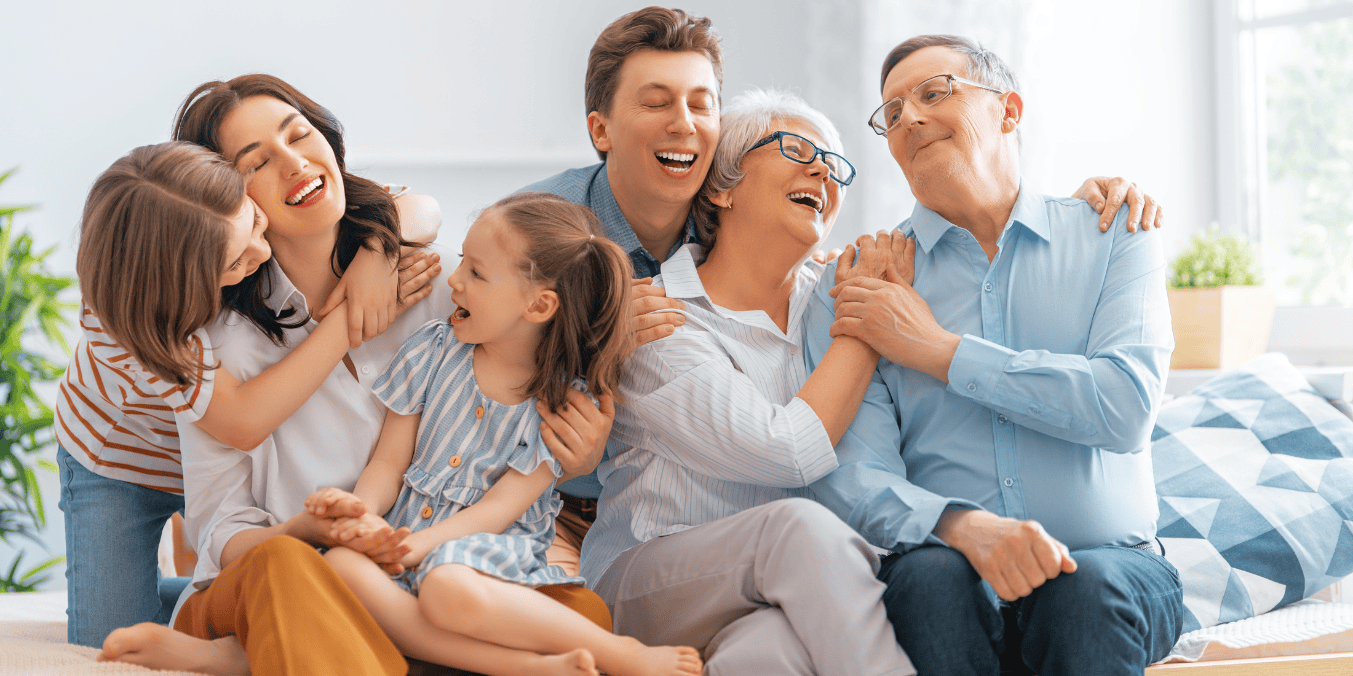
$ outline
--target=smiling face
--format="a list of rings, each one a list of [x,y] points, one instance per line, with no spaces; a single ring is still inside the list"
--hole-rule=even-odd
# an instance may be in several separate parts
[[[724,214],[746,216],[743,222],[761,224],[772,229],[766,236],[789,235],[795,242],[812,247],[828,234],[840,209],[843,196],[840,185],[828,177],[828,169],[819,155],[811,164],[799,164],[784,156],[777,142],[772,142],[745,153],[741,163],[745,177],[729,191],[715,195],[713,201],[723,206],[732,205]],[[797,120],[774,120],[763,136],[778,131],[786,131],[808,139],[820,148],[827,149],[820,135],[809,125]],[[786,137],[785,143],[795,141]]]
[[[525,316],[540,289],[526,280],[520,268],[523,246],[521,235],[496,210],[490,209],[481,214],[471,226],[462,245],[461,262],[448,279],[457,309],[450,317],[457,339],[464,343],[481,344],[520,337],[532,324]]]
[[[271,257],[271,247],[263,236],[268,228],[268,217],[251,199],[246,198],[240,209],[229,219],[230,229],[226,249],[226,264],[220,276],[220,287],[236,285],[246,277],[252,274]]]
[[[243,99],[222,121],[219,128],[221,153],[246,176],[248,194],[264,212],[275,235],[294,237],[318,234],[335,227],[345,212],[346,204],[341,174],[332,148],[324,137],[292,106],[272,96],[258,95]]]
[[[719,135],[718,82],[710,61],[702,52],[678,52],[643,49],[628,56],[621,67],[619,80],[609,112],[594,111],[589,116],[589,127],[595,146],[606,153],[609,178],[622,194],[640,201],[690,205],[705,178]]]
[[[915,191],[931,189],[942,185],[950,178],[972,172],[969,168],[990,165],[991,158],[1006,152],[1006,109],[1003,95],[955,82],[952,95],[932,107],[920,109],[908,100],[896,125],[888,131],[887,139],[890,151]],[[916,51],[895,66],[885,80],[882,95],[884,101],[908,95],[920,83],[936,75],[945,74],[968,77],[968,60],[964,55],[945,46],[931,46]]]

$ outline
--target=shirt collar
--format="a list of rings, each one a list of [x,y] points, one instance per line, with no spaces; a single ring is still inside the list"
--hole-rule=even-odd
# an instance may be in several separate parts
[[[1017,223],[1041,238],[1050,241],[1050,227],[1042,196],[1022,180],[1020,189],[1006,229]],[[936,212],[917,202],[910,220],[911,227],[923,251],[928,253],[949,229],[959,227],[949,222]]]
[[[696,269],[696,258],[703,256],[704,249],[701,245],[692,243],[681,247],[661,265],[662,281],[668,298],[689,299],[704,299],[712,305]]]
[[[640,252],[647,253],[620,209],[609,184],[607,165],[603,162],[593,182],[589,201],[602,224],[605,235],[629,254]],[[669,258],[685,245],[691,243],[699,243],[696,230],[695,219],[693,213],[688,215],[683,235],[677,240],[668,254]]]
[[[309,313],[305,297],[295,286],[273,258],[266,263],[268,278],[266,287],[267,295],[264,301],[273,313],[280,316],[289,307],[294,307],[300,312]]]

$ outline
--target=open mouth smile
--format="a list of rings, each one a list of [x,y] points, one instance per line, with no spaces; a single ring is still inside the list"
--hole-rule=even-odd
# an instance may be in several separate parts
[[[459,307],[450,315],[450,321],[452,324],[456,324],[470,317],[470,312],[463,307]]]
[[[688,174],[698,155],[691,153],[681,153],[665,151],[660,151],[654,154],[659,163],[669,172],[675,175],[682,176]]]
[[[800,191],[788,194],[787,197],[791,202],[810,207],[820,214],[822,213],[825,207],[825,200],[820,196],[811,192]]]
[[[323,176],[318,176],[310,180],[295,185],[285,201],[288,206],[309,206],[321,198],[326,193],[326,182]]]

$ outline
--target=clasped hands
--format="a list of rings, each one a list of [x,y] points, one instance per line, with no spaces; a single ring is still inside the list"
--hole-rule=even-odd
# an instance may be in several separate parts
[[[829,330],[832,337],[849,336],[865,342],[885,359],[901,366],[932,375],[946,383],[949,364],[961,338],[945,330],[936,322],[927,303],[911,286],[915,276],[915,240],[900,233],[879,231],[876,236],[863,235],[838,258],[834,287],[829,294],[835,299],[835,319]]]
[[[344,546],[368,556],[388,574],[397,575],[418,564],[408,539],[412,532],[406,527],[394,528],[380,516],[370,513],[362,500],[351,493],[335,488],[324,488],[314,493],[305,500],[305,513],[314,519],[319,543],[331,546]]]

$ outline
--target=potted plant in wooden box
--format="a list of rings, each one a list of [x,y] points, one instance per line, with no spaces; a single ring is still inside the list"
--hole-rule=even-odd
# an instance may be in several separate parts
[[[1274,292],[1263,287],[1258,253],[1252,245],[1238,234],[1223,235],[1214,231],[1207,234],[1196,234],[1189,246],[1174,260],[1169,295],[1176,346],[1171,363],[1172,369],[1230,369],[1266,352],[1276,304]]]

